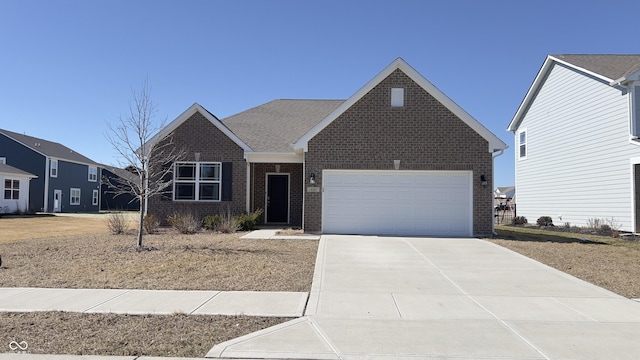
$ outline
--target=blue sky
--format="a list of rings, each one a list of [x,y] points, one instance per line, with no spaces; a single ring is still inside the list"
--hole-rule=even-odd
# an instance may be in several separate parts
[[[511,147],[495,161],[495,186],[513,185],[513,135],[505,130],[548,53],[640,53],[633,17],[640,12],[640,2],[538,0],[534,1],[426,1],[378,0],[298,1],[131,1],[0,0],[0,128],[59,142],[101,163],[116,164],[116,154],[104,137],[108,125],[127,113],[132,88],[139,89],[146,76],[152,89],[152,98],[158,106],[158,118],[170,121],[196,101],[221,118],[279,98],[346,99],[396,58],[401,57]]]

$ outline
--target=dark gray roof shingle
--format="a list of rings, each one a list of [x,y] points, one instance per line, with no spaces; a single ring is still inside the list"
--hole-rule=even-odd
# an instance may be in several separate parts
[[[61,144],[30,136],[9,131],[0,128],[0,133],[24,145],[33,150],[48,156],[72,162],[94,165],[98,165],[94,161],[71,149]]]
[[[256,152],[292,152],[290,146],[344,102],[344,100],[275,100],[223,119],[220,121]]]
[[[612,80],[617,80],[632,74],[640,69],[640,55],[636,54],[560,54],[551,56],[576,66],[590,71],[599,74]]]
[[[4,174],[21,175],[23,176],[38,177],[35,175],[20,169],[14,167],[9,165],[0,163],[0,173]]]

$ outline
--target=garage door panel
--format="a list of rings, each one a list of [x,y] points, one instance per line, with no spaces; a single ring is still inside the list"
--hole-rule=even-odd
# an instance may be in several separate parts
[[[354,171],[327,171],[323,173],[323,231],[329,233],[387,234],[410,235],[426,235],[471,236],[472,220],[471,172],[390,171]]]

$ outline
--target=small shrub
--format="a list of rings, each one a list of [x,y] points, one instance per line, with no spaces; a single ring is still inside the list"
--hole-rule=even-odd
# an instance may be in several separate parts
[[[526,225],[528,222],[527,218],[523,216],[517,216],[513,218],[513,224],[516,225]]]
[[[602,224],[604,224],[603,220],[599,218],[590,218],[588,219],[587,220],[586,227],[591,230],[596,231],[598,231],[600,228]]]
[[[183,234],[193,234],[199,231],[201,226],[201,221],[194,215],[190,213],[183,213],[181,214],[174,214],[167,217],[167,221],[172,227],[178,231]]]
[[[233,233],[239,230],[239,220],[237,216],[233,216],[229,209],[226,213],[220,214],[220,220],[217,224],[215,230],[224,233]]]
[[[263,209],[257,209],[252,213],[239,215],[238,218],[239,228],[243,231],[251,231],[256,228],[257,220],[263,213]]]
[[[127,232],[129,227],[129,222],[123,213],[118,212],[116,213],[112,213],[108,215],[105,221],[108,228],[112,234],[123,234]]]
[[[542,216],[537,219],[537,225],[540,226],[553,226],[553,221],[551,217],[547,216]]]
[[[606,224],[614,231],[619,231],[622,226],[622,224],[617,221],[614,217],[609,218],[605,219]]]
[[[223,217],[219,214],[215,214],[217,215],[211,215],[205,216],[204,220],[203,221],[204,228],[208,230],[216,230],[216,229],[218,225],[221,221]]]
[[[599,235],[606,236],[611,236],[613,233],[612,227],[606,224],[602,224],[599,229],[598,232]]]
[[[146,233],[149,234],[153,234],[157,232],[160,224],[158,220],[156,219],[154,214],[148,214],[144,216],[143,221],[143,227]]]

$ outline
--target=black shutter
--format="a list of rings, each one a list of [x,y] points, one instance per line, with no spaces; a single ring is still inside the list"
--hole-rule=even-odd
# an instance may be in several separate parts
[[[161,194],[161,200],[164,201],[172,201],[173,199],[173,185],[172,183],[164,189]],[[167,172],[163,177],[163,182],[169,182],[171,181],[173,177],[173,173],[171,172]],[[162,171],[163,173],[171,168],[174,165],[171,163],[167,163],[162,165]]]
[[[222,162],[222,196],[221,201],[232,201],[232,168],[233,162]]]

